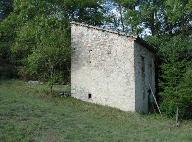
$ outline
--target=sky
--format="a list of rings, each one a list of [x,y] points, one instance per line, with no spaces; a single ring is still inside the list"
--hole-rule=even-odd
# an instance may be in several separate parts
[[[106,1],[104,5],[104,7],[107,11],[106,13],[108,14],[105,16],[113,16],[117,19],[120,20],[120,13],[118,9],[117,5],[116,5],[109,1]],[[106,23],[104,27],[109,28],[115,30],[122,31],[122,25],[120,21],[120,25],[116,28],[114,26],[114,22],[112,23]],[[146,28],[145,28],[141,34],[139,36],[143,38],[146,36],[150,36],[151,34],[151,33],[150,29]],[[130,28],[129,26],[126,26],[127,31],[125,32],[129,32]],[[138,6],[134,7],[137,9],[135,10],[139,10],[139,7]],[[144,25],[139,25],[142,26]]]

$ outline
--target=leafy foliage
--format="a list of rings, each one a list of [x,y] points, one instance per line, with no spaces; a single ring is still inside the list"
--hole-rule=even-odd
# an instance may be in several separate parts
[[[190,111],[192,110],[187,109],[189,106],[192,100],[190,83],[189,78],[191,74],[192,66],[192,56],[191,54],[192,50],[192,45],[191,47],[192,42],[191,39],[184,36],[176,36],[174,37],[164,37],[160,39],[155,41],[156,43],[158,42],[160,46],[159,51],[160,58],[162,59],[162,63],[159,70],[160,76],[159,81],[160,87],[161,105],[161,109],[169,116],[174,116],[176,111],[176,107],[178,106],[180,110],[180,117],[189,117],[191,116]]]
[[[26,66],[31,76],[41,79],[46,80],[48,79],[52,76],[51,73],[52,68],[54,71],[54,75],[57,75],[58,77],[59,78],[54,81],[64,80],[68,82],[69,82],[69,78],[68,78],[70,70],[70,37],[68,25],[64,26],[65,22],[66,21],[61,21],[59,22],[58,23],[56,19],[49,19],[44,21],[43,21],[45,25],[48,25],[49,29],[46,27],[41,27],[41,33],[39,33],[40,39],[41,40],[37,39],[36,46],[37,47],[33,48],[32,47],[31,54],[28,55],[25,62],[28,64]]]
[[[103,21],[105,18],[103,14],[104,14],[103,8],[102,5],[103,0],[60,0],[61,2],[62,7],[64,7],[64,8],[67,12],[69,19],[72,20],[79,22],[83,22],[92,25],[102,25]]]
[[[89,24],[98,25],[102,24],[103,17],[102,12],[101,1],[86,1],[82,0],[74,1],[64,1],[60,0],[56,1],[46,0],[37,1],[31,0],[26,1],[14,0],[13,3],[13,12],[4,20],[2,22],[0,26],[1,36],[0,52],[1,57],[8,59],[14,64],[17,65],[18,73],[23,79],[37,79],[45,81],[56,82],[64,83],[69,82],[70,78],[70,32],[69,21],[72,20],[82,22],[82,21]]]
[[[190,0],[163,0],[159,1],[155,0],[141,0],[143,1],[137,0],[112,0],[115,2],[123,6],[123,14],[124,16],[123,21],[125,25],[126,26],[131,30],[127,31],[130,33],[137,34],[144,34],[145,37],[145,33],[146,29],[148,29],[149,33],[154,36],[156,35],[169,34],[171,35],[178,34],[183,31],[183,34],[187,34],[191,32],[191,28],[192,26],[190,22],[191,22],[192,15],[191,2]]]
[[[1,0],[0,3],[0,21],[6,17],[8,14],[9,16],[9,14],[12,10],[12,0]]]

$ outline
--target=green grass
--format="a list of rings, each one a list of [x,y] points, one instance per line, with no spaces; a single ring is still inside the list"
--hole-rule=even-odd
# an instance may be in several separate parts
[[[167,141],[172,142],[192,142],[192,121],[183,121],[180,128],[176,128],[174,120],[165,118],[161,118],[157,115],[140,115],[142,114],[123,112],[115,109],[82,102],[72,98],[66,98],[54,97],[46,93],[48,88],[44,85],[36,85],[30,86],[23,82],[14,80],[10,81],[0,81],[0,141],[5,142],[60,142],[66,142],[70,141],[75,142],[93,142],[97,141],[102,142],[122,141],[133,142],[139,141],[144,142],[163,142]],[[69,91],[70,87],[66,86],[57,86],[55,90]]]

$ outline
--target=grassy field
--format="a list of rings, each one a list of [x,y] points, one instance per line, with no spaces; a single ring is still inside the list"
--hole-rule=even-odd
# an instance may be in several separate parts
[[[180,128],[175,128],[174,124],[175,124],[174,120],[165,118],[161,118],[157,115],[143,115],[135,113],[128,113],[120,111],[116,109],[100,106],[79,101],[72,98],[68,98],[54,97],[50,95],[47,95],[48,88],[44,85],[29,85],[25,82],[12,80],[13,81],[0,81],[0,142],[66,142],[70,141],[75,142],[93,142],[97,141],[102,142],[122,141],[133,142],[141,141],[142,142],[167,142],[165,141],[174,142],[192,142],[192,122],[188,121],[183,121]],[[56,90],[69,90],[70,88],[66,86],[62,87],[57,86]]]

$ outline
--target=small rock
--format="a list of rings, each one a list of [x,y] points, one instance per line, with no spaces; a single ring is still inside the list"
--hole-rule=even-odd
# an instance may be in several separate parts
[[[59,96],[64,97],[70,97],[70,94],[66,92],[61,92],[60,91]]]
[[[62,93],[59,93],[59,96],[64,96],[64,92],[60,92]]]
[[[39,81],[34,81],[30,80],[29,82],[28,80],[28,84],[33,85],[39,84]]]
[[[34,81],[31,80],[27,82],[29,85],[40,85],[38,84],[42,85],[43,83],[44,82]]]

